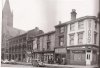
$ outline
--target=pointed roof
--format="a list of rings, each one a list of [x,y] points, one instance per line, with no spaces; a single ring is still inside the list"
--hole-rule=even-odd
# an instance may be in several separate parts
[[[10,5],[9,0],[6,0],[3,8],[3,12],[6,13],[11,13]]]

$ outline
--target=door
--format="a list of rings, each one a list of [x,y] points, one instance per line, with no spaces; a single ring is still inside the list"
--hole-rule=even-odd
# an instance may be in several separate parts
[[[91,65],[92,54],[90,49],[88,52],[87,50],[86,57],[86,65]]]

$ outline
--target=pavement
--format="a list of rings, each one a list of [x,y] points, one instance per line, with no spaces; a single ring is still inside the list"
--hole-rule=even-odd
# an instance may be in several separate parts
[[[53,64],[44,64],[48,67],[53,67],[58,68],[56,67],[67,68],[67,67],[74,68],[98,68],[98,66],[96,65],[87,66],[83,65],[65,65]],[[17,62],[17,64],[24,65],[32,65],[32,64],[28,62],[29,63],[25,62]]]

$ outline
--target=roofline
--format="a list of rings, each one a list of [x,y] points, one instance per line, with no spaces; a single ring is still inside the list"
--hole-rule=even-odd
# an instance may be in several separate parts
[[[49,32],[37,35],[35,37],[43,36],[46,35],[55,33],[57,31],[51,31]]]
[[[95,16],[85,16],[83,17],[78,18],[75,20],[71,20],[67,22],[65,22],[61,24],[56,25],[55,27],[63,26],[69,24],[80,21],[87,19],[95,19],[96,21],[97,17]]]

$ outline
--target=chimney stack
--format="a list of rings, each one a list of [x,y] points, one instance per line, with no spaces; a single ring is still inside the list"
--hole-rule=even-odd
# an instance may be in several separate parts
[[[61,21],[59,21],[59,24],[61,24]]]
[[[76,14],[77,14],[75,9],[72,9],[71,16],[71,20],[75,20],[76,18]]]

